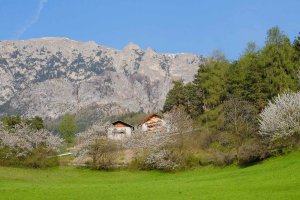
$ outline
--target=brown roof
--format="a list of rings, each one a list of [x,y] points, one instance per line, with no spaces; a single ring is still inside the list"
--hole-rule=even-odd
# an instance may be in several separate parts
[[[119,123],[124,125],[125,126],[132,128],[135,128],[133,126],[120,120],[116,121],[112,123],[114,125],[119,124]]]
[[[162,117],[160,115],[156,114],[151,114],[151,115],[147,117],[143,123],[144,123],[150,120],[151,118],[156,117],[162,119]]]

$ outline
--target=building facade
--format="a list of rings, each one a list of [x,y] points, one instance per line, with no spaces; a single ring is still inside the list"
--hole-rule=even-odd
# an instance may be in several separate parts
[[[161,116],[156,114],[152,114],[140,125],[143,132],[148,133],[154,133],[160,131],[162,131],[166,129],[166,123]]]
[[[119,140],[121,140],[127,137],[131,137],[133,133],[134,129],[135,128],[131,125],[119,120],[120,121],[113,122],[109,128],[108,129],[107,137],[110,139]]]

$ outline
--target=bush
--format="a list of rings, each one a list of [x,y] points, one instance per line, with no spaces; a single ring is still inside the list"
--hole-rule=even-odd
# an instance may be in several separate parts
[[[6,130],[10,130],[14,129],[17,126],[22,124],[26,124],[26,125],[30,126],[31,129],[36,130],[40,130],[45,128],[44,125],[43,119],[42,118],[37,116],[32,118],[23,118],[19,116],[15,116],[14,115],[10,116],[7,116],[0,119],[1,123],[2,121],[3,126]]]
[[[39,167],[46,167],[56,165],[58,165],[58,162],[56,162],[54,157],[50,159],[49,157],[54,155],[59,151],[62,146],[62,140],[58,137],[43,129],[37,130],[31,128],[28,124],[21,124],[16,126],[10,130],[7,130],[0,125],[0,164],[3,165],[24,166],[28,166],[36,168]]]
[[[179,167],[178,161],[175,155],[170,150],[164,149],[158,150],[160,151],[150,153],[145,159],[145,165],[147,168],[148,169],[156,169],[166,171],[172,171]]]
[[[131,170],[145,170],[148,168],[145,165],[145,160],[144,156],[136,153],[136,154],[131,162],[129,163],[128,168]]]
[[[44,168],[57,166],[59,165],[59,161],[58,157],[51,153],[43,146],[39,146],[39,147],[33,150],[28,158],[25,159],[23,165],[26,166],[34,168]]]
[[[245,144],[240,147],[239,148],[238,159],[238,163],[241,165],[249,165],[262,160],[266,158],[269,154],[266,147],[262,144],[258,143],[248,143],[250,144]]]
[[[199,165],[201,166],[205,166],[209,165],[214,164],[213,159],[211,155],[202,155],[199,159]]]
[[[77,134],[76,139],[76,143],[73,149],[73,153],[75,158],[73,161],[74,164],[78,166],[89,166],[96,169],[104,169],[106,170],[112,168],[114,164],[116,164],[117,157],[120,149],[120,145],[115,141],[107,139],[106,133],[109,123],[105,124],[101,122],[95,124],[85,131]]]
[[[269,141],[268,142],[268,147],[270,150],[272,155],[279,155],[284,154],[291,151],[295,149],[299,149],[300,145],[300,135],[294,134],[294,135],[287,137],[285,137],[280,139],[276,139]]]
[[[199,145],[199,147],[204,150],[210,149],[209,148],[212,142],[212,138],[211,134],[207,133],[203,133],[199,134],[198,138],[194,138],[199,141],[197,141]]]
[[[259,123],[260,121],[260,129],[259,134],[267,139],[271,142],[275,140],[279,140],[283,139],[288,138],[294,135],[299,135],[300,131],[300,92],[296,93],[285,93],[275,98],[273,102],[269,102],[268,104],[261,113]]]
[[[233,164],[236,159],[236,155],[234,153],[228,152],[215,152],[215,154],[214,154],[212,159],[212,163],[217,166],[226,166],[232,164]]]
[[[91,144],[90,149],[90,154],[92,158],[92,167],[96,169],[102,169],[106,170],[110,169],[114,167],[113,165],[116,164],[116,160],[118,155],[118,151],[119,149],[117,143],[114,141],[106,139],[100,139],[100,138],[96,140],[95,143]]]

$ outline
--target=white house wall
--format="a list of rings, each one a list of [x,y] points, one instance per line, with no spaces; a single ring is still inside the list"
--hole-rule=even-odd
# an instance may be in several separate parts
[[[127,137],[131,137],[132,133],[132,129],[129,127],[113,127],[108,129],[108,138],[110,139],[119,140],[123,139]]]

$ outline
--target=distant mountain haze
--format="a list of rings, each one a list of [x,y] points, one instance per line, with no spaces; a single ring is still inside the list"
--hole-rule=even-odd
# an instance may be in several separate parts
[[[187,53],[173,54],[166,54],[158,53],[150,48],[143,50],[137,45],[130,43],[122,51],[99,45],[94,42],[79,42],[64,38],[40,38],[38,39],[11,41],[0,41],[0,115],[11,114],[19,114],[27,116],[39,116],[50,119],[56,118],[67,112],[76,113],[88,109],[96,111],[105,116],[115,115],[130,112],[154,112],[160,110],[163,106],[167,94],[172,85],[172,80],[182,79],[186,82],[191,81],[198,69],[199,64],[205,61],[204,57]]]

